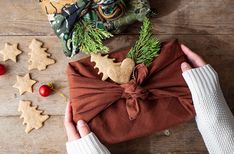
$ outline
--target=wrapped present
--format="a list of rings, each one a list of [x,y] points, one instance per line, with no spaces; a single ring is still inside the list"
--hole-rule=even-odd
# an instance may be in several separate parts
[[[147,67],[143,64],[136,65],[133,73],[133,77],[129,82],[122,84],[118,84],[109,79],[102,81],[102,74],[98,74],[98,69],[94,69],[94,63],[90,62],[90,57],[75,62],[71,62],[68,66],[67,72],[69,83],[70,97],[70,101],[73,111],[73,120],[76,122],[81,119],[87,121],[91,129],[104,144],[109,144],[117,143],[144,136],[163,130],[190,120],[194,118],[195,114],[190,91],[182,76],[182,72],[180,66],[182,62],[187,61],[186,57],[182,51],[180,45],[176,39],[172,41],[161,43],[161,48],[159,56],[155,58],[151,64]],[[122,62],[126,57],[128,50],[114,52],[109,54],[109,58],[115,58],[117,62]]]
[[[41,7],[48,16],[49,21],[56,34],[60,39],[66,56],[71,57],[78,53],[80,50],[80,44],[76,42],[74,44],[74,28],[77,22],[82,21],[91,23],[94,27],[98,28],[103,29],[112,33],[117,33],[121,32],[123,28],[127,25],[132,23],[136,21],[143,21],[144,17],[149,15],[151,11],[150,10],[150,6],[147,0],[40,0]]]

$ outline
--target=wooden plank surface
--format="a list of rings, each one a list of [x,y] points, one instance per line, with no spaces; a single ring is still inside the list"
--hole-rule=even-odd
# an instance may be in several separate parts
[[[208,34],[234,34],[234,29],[233,25],[234,15],[233,17],[234,11],[233,7],[234,5],[234,1],[230,0],[151,0],[151,7],[158,10],[158,16],[155,16],[152,20],[154,29],[154,33],[161,34]],[[37,0],[1,0],[0,3],[1,8],[0,13],[1,14],[0,19],[0,35],[54,35],[54,34],[48,23],[47,18],[42,12]],[[128,28],[124,33],[137,33],[140,24],[135,24]]]
[[[15,43],[20,43],[19,48],[25,52],[19,56],[18,64],[10,61],[3,62],[0,55],[0,62],[6,65],[8,69],[8,74],[0,78],[0,153],[12,154],[19,153],[48,154],[59,153],[65,153],[65,147],[66,137],[63,125],[63,121],[64,109],[66,104],[64,99],[55,94],[47,98],[40,97],[37,92],[40,85],[54,80],[57,86],[61,87],[61,91],[68,96],[68,85],[65,72],[66,68],[68,62],[77,60],[86,56],[81,54],[72,59],[68,59],[63,55],[61,46],[49,25],[46,17],[41,11],[37,0],[1,0],[0,3],[1,8],[0,13],[0,50],[4,47],[4,42]],[[186,44],[203,56],[208,62],[212,64],[219,74],[222,87],[226,98],[230,107],[234,112],[234,91],[234,66],[234,29],[234,1],[230,0],[151,0],[152,7],[158,10],[158,16],[152,18],[154,32],[162,41],[174,38],[178,38],[182,42]],[[110,146],[111,153],[138,153],[142,154],[159,153],[171,153],[175,154],[180,153],[207,153],[206,148],[198,131],[195,122],[193,121],[171,129],[172,135],[167,137],[161,133],[128,142]],[[29,52],[28,46],[33,37],[45,42],[44,47],[49,48],[48,52],[51,53],[53,58],[57,60],[56,64],[49,66],[47,70],[40,72],[35,70],[31,71],[32,78],[38,81],[34,88],[34,94],[27,93],[21,97],[16,89],[11,86],[15,83],[16,74],[23,75],[27,73],[27,62],[28,57],[27,52]],[[17,111],[19,100],[32,100],[34,105],[39,105],[39,108],[45,110],[51,117],[45,124],[43,128],[31,132],[28,136],[24,132],[24,127]],[[137,34],[140,24],[136,23],[128,28],[125,32],[106,42],[112,51],[116,51],[122,49],[130,47],[137,38]]]

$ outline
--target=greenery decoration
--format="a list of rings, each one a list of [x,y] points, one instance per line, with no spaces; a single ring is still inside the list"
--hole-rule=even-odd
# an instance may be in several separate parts
[[[72,40],[74,45],[80,46],[81,53],[82,52],[87,54],[94,53],[107,53],[109,50],[110,49],[103,44],[103,40],[109,38],[113,36],[111,33],[103,29],[97,28],[92,24],[83,20],[82,20],[78,22],[77,22],[74,28],[74,39]]]
[[[127,57],[133,59],[137,65],[142,63],[148,66],[152,63],[153,59],[157,56],[160,49],[160,41],[156,38],[153,35],[151,31],[151,24],[148,18],[144,18],[143,25],[141,26],[140,35],[138,40],[135,44],[134,47],[132,47],[127,56]]]

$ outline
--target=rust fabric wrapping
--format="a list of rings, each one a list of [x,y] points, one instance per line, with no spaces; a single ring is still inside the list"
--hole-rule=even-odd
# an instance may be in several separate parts
[[[94,63],[90,63],[90,57],[74,62],[69,63],[67,73],[69,82],[70,98],[70,102],[73,109],[73,120],[76,122],[81,119],[87,121],[91,129],[104,144],[113,144],[143,136],[149,135],[156,132],[169,128],[176,125],[193,119],[195,115],[195,111],[192,102],[191,94],[183,78],[180,66],[182,62],[187,61],[185,56],[180,47],[180,45],[177,40],[162,43],[160,54],[152,63],[148,68],[142,64],[136,66],[134,73],[134,77],[129,83],[121,85],[114,83],[109,79],[105,81],[101,81],[101,75],[97,75],[98,69],[93,69]],[[109,57],[116,58],[116,61],[121,61],[126,57],[128,50],[110,53]]]

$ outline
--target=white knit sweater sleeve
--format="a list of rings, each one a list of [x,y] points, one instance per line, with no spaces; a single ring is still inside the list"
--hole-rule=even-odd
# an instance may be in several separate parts
[[[91,132],[91,133],[80,139],[72,141],[66,143],[67,153],[70,154],[110,154],[110,153],[106,147],[101,143],[95,135],[95,134]]]
[[[202,136],[208,150],[210,154],[234,154],[234,119],[233,115],[228,106],[223,95],[222,91],[220,87],[218,76],[215,70],[208,64],[202,67],[189,70],[184,72],[183,76],[190,89],[196,113],[196,120],[198,128]]]

